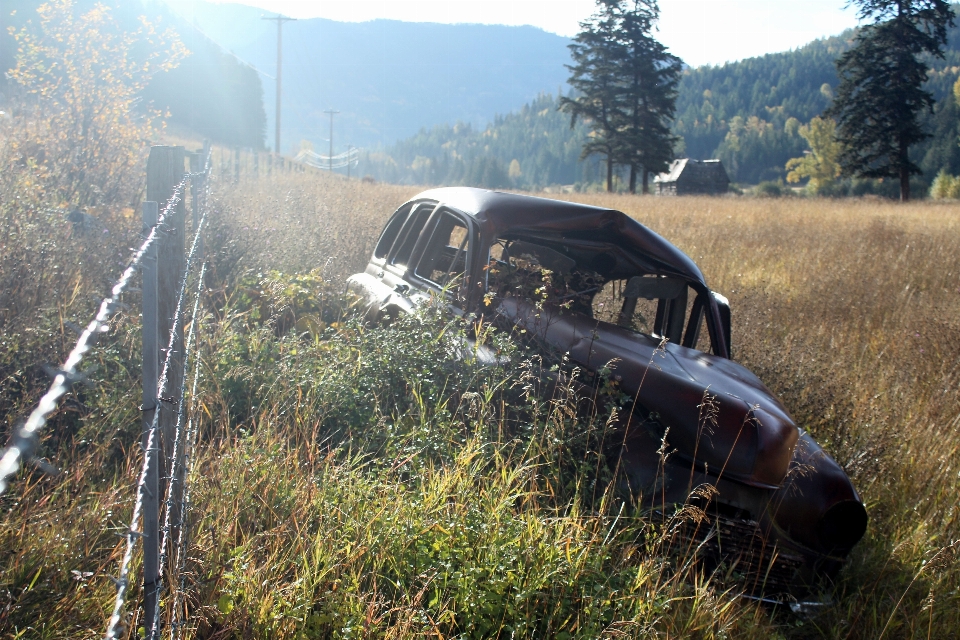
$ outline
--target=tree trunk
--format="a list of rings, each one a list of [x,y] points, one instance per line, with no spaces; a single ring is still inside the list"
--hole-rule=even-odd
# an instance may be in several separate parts
[[[607,167],[606,182],[606,189],[608,193],[613,191],[612,177],[613,159],[611,154],[608,154],[606,160]]]
[[[649,173],[646,169],[646,167],[642,167],[642,193],[645,195],[649,194]]]
[[[908,166],[909,161],[908,156],[908,149],[901,136],[899,141],[900,189],[900,202],[908,202],[910,198],[910,174]]]
[[[629,189],[631,194],[636,194],[636,166],[631,164],[630,169],[630,176]]]

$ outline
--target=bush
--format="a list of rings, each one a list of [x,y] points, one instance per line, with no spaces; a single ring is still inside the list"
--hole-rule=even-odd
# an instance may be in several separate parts
[[[35,21],[14,34],[18,45],[17,65],[9,71],[12,117],[0,120],[0,265],[0,378],[5,380],[0,403],[6,429],[50,381],[39,371],[42,364],[61,361],[75,338],[64,322],[87,323],[98,299],[119,274],[141,225],[134,213],[142,188],[146,144],[158,133],[156,114],[133,111],[139,94],[151,72],[174,65],[183,51],[173,34],[156,34],[146,22],[138,33],[122,34],[102,4],[80,14],[70,0],[58,0],[38,6]],[[149,44],[153,53],[136,55]]]
[[[929,192],[929,196],[934,199],[956,199],[960,198],[960,178],[950,175],[945,169],[941,169],[931,185]]]
[[[754,194],[760,197],[768,197],[775,198],[783,196],[788,190],[783,185],[778,182],[770,181],[764,181],[757,185],[754,190]]]

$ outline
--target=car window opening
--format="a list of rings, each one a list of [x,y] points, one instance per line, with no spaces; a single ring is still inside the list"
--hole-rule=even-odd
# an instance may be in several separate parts
[[[597,320],[656,338],[667,338],[669,342],[708,352],[712,349],[706,325],[706,298],[681,279],[651,274],[640,274],[627,278],[605,278],[596,267],[611,272],[617,261],[607,252],[578,255],[579,261],[551,247],[519,240],[498,239],[491,247],[485,276],[487,293],[503,297],[520,297],[539,303],[548,303]]]
[[[416,243],[425,225],[436,205],[431,203],[420,203],[406,219],[405,223],[396,238],[390,251],[388,260],[390,264],[402,268],[407,266]]]
[[[374,252],[374,257],[378,259],[382,259],[386,257],[400,234],[402,228],[409,216],[410,206],[397,212],[390,220],[387,225],[378,242]]]
[[[456,288],[455,293],[459,293],[460,286],[463,282],[467,262],[470,235],[465,223],[456,216],[449,213],[443,212],[434,227],[415,271],[416,275],[440,287]]]
[[[501,297],[518,297],[540,302],[548,302],[592,317],[591,302],[594,296],[603,286],[603,277],[591,269],[580,269],[575,260],[551,248],[522,241],[511,241],[500,239],[492,247],[486,271],[487,291]]]

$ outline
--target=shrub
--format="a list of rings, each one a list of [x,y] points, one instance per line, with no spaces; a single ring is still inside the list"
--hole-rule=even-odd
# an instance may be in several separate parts
[[[145,21],[138,33],[121,33],[102,4],[80,14],[70,0],[58,0],[38,6],[36,21],[14,34],[19,51],[16,65],[9,73],[14,116],[0,121],[0,287],[0,328],[5,338],[0,344],[0,378],[7,379],[0,402],[4,415],[16,415],[22,408],[13,398],[29,402],[44,379],[37,365],[62,360],[62,352],[74,336],[64,331],[65,321],[86,322],[93,311],[95,294],[100,294],[118,274],[140,225],[133,211],[141,194],[146,144],[158,133],[156,112],[133,110],[139,93],[152,72],[175,64],[184,50],[172,33],[159,34]]]
[[[960,198],[960,178],[951,175],[944,169],[940,170],[930,187],[929,194],[932,199],[956,199]]]
[[[778,182],[770,181],[764,181],[757,185],[754,190],[755,195],[762,197],[777,198],[783,196],[787,191],[783,185]]]

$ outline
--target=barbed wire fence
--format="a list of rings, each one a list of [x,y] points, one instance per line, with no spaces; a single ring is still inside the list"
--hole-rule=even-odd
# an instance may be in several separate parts
[[[141,245],[133,250],[127,265],[59,369],[52,371],[53,382],[0,456],[0,496],[4,493],[23,464],[34,460],[46,425],[62,399],[78,382],[87,382],[88,373],[80,369],[84,357],[111,328],[111,324],[122,307],[121,297],[132,288],[138,270],[142,276],[143,391],[141,447],[143,458],[134,493],[134,504],[129,526],[123,532],[124,548],[115,582],[116,594],[104,637],[109,640],[132,637],[132,623],[139,617],[145,639],[159,639],[165,630],[171,639],[180,637],[189,620],[185,609],[186,565],[190,518],[189,483],[199,426],[195,414],[198,383],[200,376],[199,335],[206,270],[202,231],[207,224],[212,157],[208,143],[202,149],[190,154],[181,147],[152,147],[147,167],[147,202],[143,203],[144,228]],[[142,609],[129,606],[137,546],[142,552]],[[187,232],[185,205],[189,186],[193,213],[192,236],[189,251],[184,257]],[[193,298],[187,340],[182,340],[191,288]],[[192,384],[187,384],[191,365],[193,369]],[[189,172],[184,169],[187,158],[191,166]]]

